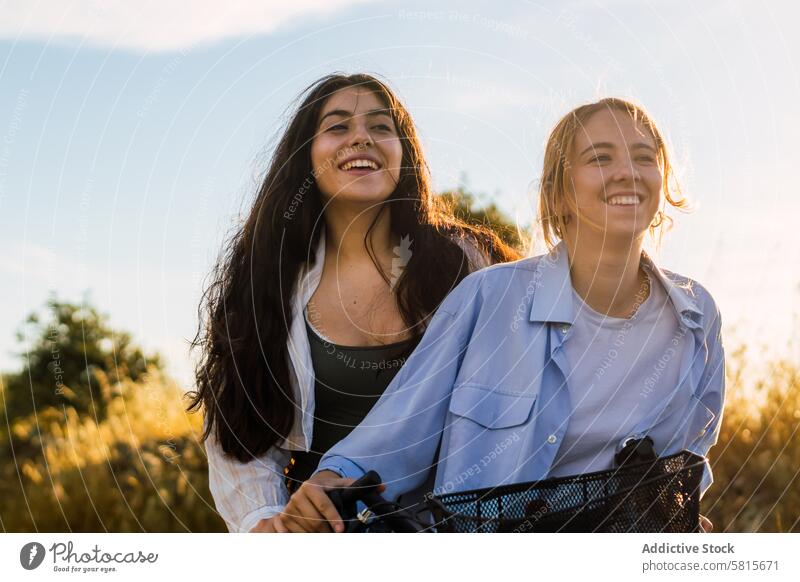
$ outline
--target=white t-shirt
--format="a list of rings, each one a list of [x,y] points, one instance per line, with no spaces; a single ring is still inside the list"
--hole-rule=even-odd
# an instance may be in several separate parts
[[[664,288],[649,272],[650,294],[630,319],[609,317],[592,310],[573,289],[577,316],[568,339],[562,344],[569,369],[567,380],[573,411],[565,434],[548,477],[560,477],[614,468],[614,456],[620,440],[629,435],[650,410],[677,385],[682,353],[688,339],[679,324],[676,313]],[[614,409],[617,414],[603,414]]]

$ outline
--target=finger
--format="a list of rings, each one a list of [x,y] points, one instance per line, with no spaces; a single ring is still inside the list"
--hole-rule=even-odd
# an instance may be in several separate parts
[[[281,523],[287,531],[289,533],[307,533],[302,518],[296,517],[299,513],[295,506],[294,500],[284,509],[284,513],[281,516]]]
[[[709,519],[704,516],[701,515],[700,518],[701,526],[704,531],[704,532],[709,533],[713,531],[713,524]]]
[[[288,504],[285,507],[283,513],[280,514],[281,523],[289,533],[301,533],[305,531],[301,525],[299,520],[294,517],[300,514],[296,504],[299,497],[296,493],[290,500]]]
[[[314,488],[308,492],[309,500],[313,503],[317,511],[330,525],[336,532],[344,532],[344,522],[326,492],[318,488]]]
[[[301,523],[296,520],[286,516],[283,520],[283,523],[286,528],[288,533],[308,533],[304,528]]]
[[[276,533],[289,533],[289,531],[283,523],[282,518],[280,514],[274,516],[272,520],[272,525]]]
[[[269,533],[273,530],[270,529],[270,520],[266,520],[262,519],[248,532],[251,533]]]
[[[308,532],[321,531],[330,531],[326,518],[318,511],[315,503],[308,498],[308,491],[303,492],[299,491],[292,497],[290,505],[284,511],[284,515],[289,518],[304,531]]]

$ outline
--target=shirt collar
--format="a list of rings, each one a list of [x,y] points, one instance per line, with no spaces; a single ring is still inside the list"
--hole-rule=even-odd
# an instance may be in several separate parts
[[[576,313],[571,290],[571,282],[566,244],[562,240],[551,252],[541,257],[534,275],[535,280],[533,298],[530,316],[530,322],[552,322],[574,324]],[[666,291],[679,319],[692,328],[699,327],[703,314],[692,297],[688,288],[678,285],[658,268],[646,252],[642,250],[642,260]]]

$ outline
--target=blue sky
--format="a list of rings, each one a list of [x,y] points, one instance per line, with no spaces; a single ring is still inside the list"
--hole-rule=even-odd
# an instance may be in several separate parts
[[[728,342],[769,343],[773,351],[799,349],[788,345],[800,306],[800,195],[795,174],[800,152],[800,43],[794,29],[800,10],[794,2],[679,1],[529,2],[401,2],[296,0],[291,3],[228,2],[224,13],[211,2],[39,2],[5,2],[0,27],[0,268],[4,291],[0,309],[0,370],[17,369],[15,331],[28,312],[40,308],[52,289],[63,299],[79,300],[87,290],[93,302],[146,346],[165,353],[172,373],[186,383],[191,375],[185,340],[194,334],[201,283],[224,239],[252,194],[276,136],[298,92],[316,78],[333,70],[380,73],[400,92],[420,128],[437,189],[462,184],[496,202],[522,224],[531,223],[546,131],[571,107],[609,94],[632,98],[646,105],[670,138],[683,188],[697,207],[691,215],[679,215],[659,257],[662,266],[692,276],[709,288],[721,306]]]

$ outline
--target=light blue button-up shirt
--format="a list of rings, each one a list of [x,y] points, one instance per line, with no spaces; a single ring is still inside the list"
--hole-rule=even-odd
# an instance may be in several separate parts
[[[370,469],[378,471],[387,487],[385,495],[392,500],[405,493],[420,494],[434,471],[434,494],[439,494],[544,479],[550,470],[574,409],[567,384],[569,371],[562,347],[570,340],[570,326],[576,319],[566,246],[563,241],[549,254],[487,268],[466,277],[438,308],[420,344],[363,422],[324,456],[317,470],[332,470],[345,477],[358,478]],[[624,440],[649,435],[662,457],[685,449],[705,457],[717,440],[724,400],[724,361],[719,310],[709,293],[695,281],[658,268],[645,252],[642,257],[665,288],[680,325],[689,339],[681,359],[677,386],[653,401],[651,410]],[[713,480],[706,461],[702,489],[704,493]],[[618,415],[622,423],[627,410],[607,410],[604,414]]]

